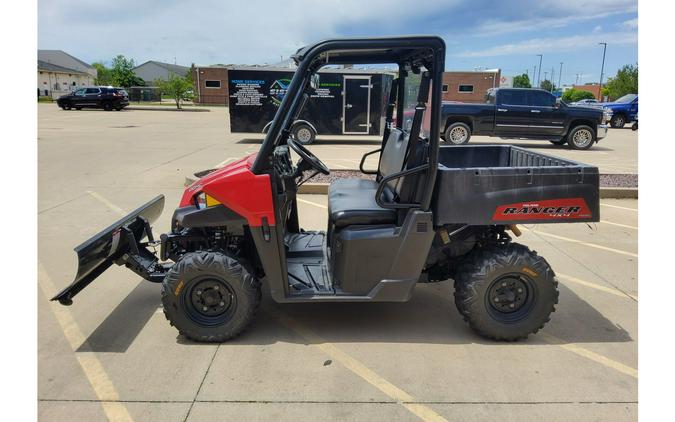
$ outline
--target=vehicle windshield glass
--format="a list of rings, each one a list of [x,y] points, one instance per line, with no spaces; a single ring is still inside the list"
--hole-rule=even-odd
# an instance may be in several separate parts
[[[617,103],[629,103],[633,101],[638,96],[635,94],[627,94],[614,101]]]

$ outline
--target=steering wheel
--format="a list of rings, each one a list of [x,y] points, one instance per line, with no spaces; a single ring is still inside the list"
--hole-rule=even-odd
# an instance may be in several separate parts
[[[302,160],[308,163],[311,167],[325,175],[329,175],[330,171],[324,163],[317,157],[301,144],[294,141],[292,137],[287,138],[287,144],[299,155]]]

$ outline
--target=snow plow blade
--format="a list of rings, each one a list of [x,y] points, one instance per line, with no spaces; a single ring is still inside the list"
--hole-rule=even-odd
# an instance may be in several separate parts
[[[56,300],[63,305],[71,305],[73,297],[109,268],[114,262],[121,265],[127,263],[117,261],[124,257],[128,259],[130,255],[142,258],[147,265],[153,265],[157,260],[152,253],[147,250],[141,240],[146,237],[150,242],[154,242],[150,226],[159,216],[163,209],[165,199],[163,195],[159,195],[73,249],[78,254],[78,271],[73,282],[50,300]]]

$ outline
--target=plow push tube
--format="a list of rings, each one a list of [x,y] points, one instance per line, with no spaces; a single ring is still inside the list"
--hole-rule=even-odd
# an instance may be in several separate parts
[[[114,263],[121,265],[125,264],[138,273],[154,269],[157,258],[141,244],[141,240],[147,236],[150,242],[154,241],[151,231],[150,226],[159,216],[164,208],[164,195],[160,195],[125,216],[78,246],[74,250],[78,256],[78,270],[73,282],[50,300],[57,300],[63,305],[71,305],[73,297],[109,268]]]

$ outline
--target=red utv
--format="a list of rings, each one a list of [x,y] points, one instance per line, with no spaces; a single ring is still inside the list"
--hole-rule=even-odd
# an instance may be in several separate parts
[[[502,145],[439,147],[442,76],[446,51],[443,39],[433,36],[328,40],[300,49],[294,57],[298,68],[259,152],[206,175],[187,188],[173,216],[170,231],[155,239],[150,226],[163,210],[164,196],[155,198],[76,248],[80,264],[74,282],[53,298],[66,306],[72,304],[72,298],[113,264],[124,265],[151,282],[162,283],[161,295],[165,316],[184,336],[199,341],[225,341],[239,334],[251,321],[261,299],[261,284],[265,284],[276,302],[403,302],[409,300],[417,283],[455,279],[455,306],[480,335],[499,340],[521,340],[546,324],[558,299],[557,280],[547,261],[525,246],[513,242],[510,233],[519,233],[516,224],[537,223],[590,222],[599,220],[598,168]],[[339,179],[330,185],[328,197],[328,226],[326,232],[304,231],[299,225],[296,197],[298,185],[317,173],[330,174],[326,164],[293,138],[291,128],[317,84],[317,71],[325,65],[398,64],[398,77],[392,84],[381,148],[364,155],[360,169],[376,179]],[[379,154],[378,170],[363,169],[366,156]],[[410,126],[392,122],[395,109],[398,117],[413,113]],[[300,158],[293,164],[291,150]],[[159,254],[150,251],[159,245]]]

